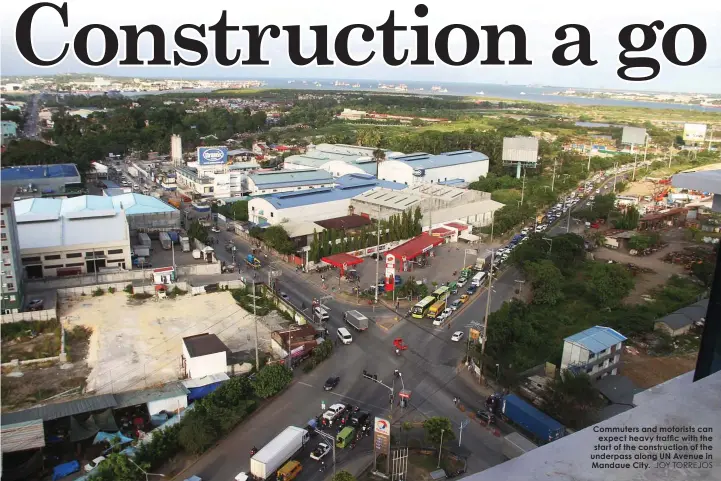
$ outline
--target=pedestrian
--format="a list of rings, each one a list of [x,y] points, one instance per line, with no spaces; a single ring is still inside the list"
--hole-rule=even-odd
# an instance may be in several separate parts
[[[458,401],[458,398],[456,397],[454,397],[453,400],[454,405],[457,405]]]

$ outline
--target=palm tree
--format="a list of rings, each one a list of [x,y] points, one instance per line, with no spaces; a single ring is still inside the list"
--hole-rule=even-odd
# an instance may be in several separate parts
[[[385,151],[379,147],[377,147],[373,152],[373,157],[376,163],[376,177],[378,177],[379,171],[379,163],[384,161],[386,158]]]

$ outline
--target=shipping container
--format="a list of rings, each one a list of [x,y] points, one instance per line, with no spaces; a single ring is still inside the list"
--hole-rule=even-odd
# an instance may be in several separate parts
[[[502,412],[503,415],[535,436],[542,442],[550,442],[563,436],[565,432],[564,426],[560,423],[528,403],[513,394],[503,397]]]
[[[172,242],[170,237],[167,232],[161,232],[159,235],[159,239],[161,243],[163,249],[168,250],[172,248]]]
[[[139,235],[138,233],[138,238],[140,245],[147,247],[151,247],[151,240],[148,234],[146,233],[140,233]]]
[[[310,438],[308,431],[304,429],[293,426],[289,426],[254,455],[250,461],[250,470],[251,474],[262,480],[266,480],[275,474],[275,471],[303,448]]]

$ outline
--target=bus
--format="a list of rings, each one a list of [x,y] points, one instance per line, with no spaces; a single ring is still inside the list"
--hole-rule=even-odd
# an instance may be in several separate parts
[[[446,307],[446,303],[445,300],[438,300],[431,306],[427,313],[427,317],[431,319],[435,319],[439,315],[441,314]]]
[[[473,277],[471,285],[475,287],[480,287],[487,273],[483,272],[479,272]]]
[[[427,296],[416,304],[412,309],[411,312],[412,317],[420,319],[423,318],[426,313],[436,300],[436,298],[431,296]]]
[[[437,300],[445,300],[448,295],[450,290],[448,286],[444,286],[437,288],[432,294],[432,296]]]

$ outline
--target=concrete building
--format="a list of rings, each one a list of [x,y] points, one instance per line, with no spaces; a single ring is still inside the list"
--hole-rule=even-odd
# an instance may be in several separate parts
[[[284,168],[288,170],[320,169],[328,171],[335,177],[339,177],[349,174],[369,174],[376,176],[378,167],[373,155],[376,148],[342,144],[320,144],[309,146],[306,153],[287,157],[284,162]],[[404,155],[383,148],[386,158]]]
[[[327,171],[316,169],[309,170],[284,170],[278,171],[260,172],[248,175],[248,187],[250,195],[254,196],[272,194],[286,192],[295,192],[308,189],[331,188],[334,186],[334,181],[331,175]]]
[[[403,185],[379,180],[369,175],[351,174],[335,180],[335,187],[329,188],[306,190],[275,194],[251,199],[248,205],[250,221],[259,224],[267,223],[273,225],[288,222],[316,221],[349,215],[351,199],[356,196],[371,189],[382,186],[390,191],[401,189]]]
[[[705,322],[705,318],[708,308],[709,299],[703,299],[693,304],[680,309],[654,322],[654,330],[661,330],[674,337],[686,334],[692,329],[695,323]]]
[[[399,156],[393,156],[380,163],[378,176],[380,179],[403,183],[409,186],[420,184],[430,184],[460,179],[466,182],[473,182],[487,175],[489,170],[489,159],[485,154],[469,150],[448,152],[437,155],[422,153],[417,153]]]
[[[110,198],[97,196],[80,196],[80,197],[61,199],[26,199],[15,202],[14,206],[18,229],[21,260],[27,278],[40,278],[97,272],[107,267],[131,268],[131,253],[128,223],[124,210],[115,208]]]
[[[113,207],[116,211],[124,211],[127,218],[129,228],[132,234],[139,232],[159,232],[177,229],[181,228],[181,214],[179,210],[154,197],[135,193],[126,193],[122,194],[108,197],[112,203]]]
[[[563,351],[561,365],[561,370],[571,369],[577,372],[586,372],[593,381],[599,380],[608,375],[617,375],[623,344],[627,338],[610,327],[596,326],[568,337],[564,339]]]
[[[362,120],[367,116],[367,112],[365,111],[356,110],[352,109],[345,108],[337,117],[344,120]]]
[[[174,133],[171,137],[171,160],[173,165],[178,167],[183,165],[182,146],[182,137]]]
[[[4,314],[11,313],[17,313],[23,306],[24,297],[22,264],[21,260],[19,238],[13,203],[16,189],[12,187],[8,188],[3,187],[0,193],[2,209],[0,215],[0,243],[2,247],[1,288],[2,286],[0,312]]]
[[[13,139],[17,137],[17,124],[13,121],[2,120],[0,123],[0,131],[3,144],[8,140]]]
[[[503,207],[501,203],[491,200],[489,193],[434,184],[420,184],[399,191],[395,191],[380,187],[362,193],[351,200],[351,206],[355,214],[366,215],[372,218],[386,218],[417,207],[421,208],[424,229],[436,227],[451,222],[459,222],[476,227],[480,227],[491,224],[493,212]]]
[[[195,194],[205,197],[222,198],[248,195],[250,191],[248,184],[248,174],[260,168],[259,164],[255,161],[241,162],[230,162],[223,164],[202,165],[196,162],[192,162],[183,167],[176,168],[176,178],[177,184],[190,194]]]
[[[220,373],[226,373],[227,367],[228,347],[214,334],[206,333],[183,338],[182,369],[184,375],[191,379],[196,379]]]
[[[57,164],[55,165],[15,166],[2,168],[0,175],[3,188],[17,187],[16,196],[23,198],[32,197],[47,197],[77,195],[82,192],[83,188],[80,174],[75,164]]]

